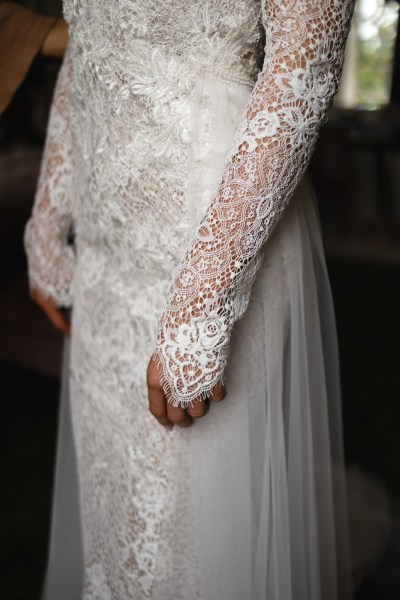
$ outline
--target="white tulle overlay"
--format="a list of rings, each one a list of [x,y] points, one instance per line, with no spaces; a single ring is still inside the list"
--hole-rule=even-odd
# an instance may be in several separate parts
[[[73,216],[76,252],[69,297],[74,298],[70,362],[65,370],[76,451],[83,539],[82,579],[84,600],[102,599],[203,600],[345,600],[351,598],[335,327],[332,304],[312,190],[306,175],[300,176],[291,199],[257,261],[257,272],[251,293],[243,297],[247,308],[232,329],[225,378],[229,395],[191,428],[166,431],[157,424],[147,408],[146,368],[159,333],[159,323],[180,259],[212,201],[252,90],[260,32],[260,3],[182,3],[177,1],[168,4],[123,2],[119,10],[86,2],[65,2],[73,40],[57,88],[42,171],[62,170],[49,186],[39,185],[35,209],[26,237],[33,283],[61,302],[56,290],[65,290],[66,273],[59,272],[63,285],[46,285],[46,273],[34,264],[52,264],[45,238],[50,204],[50,230],[59,245],[66,245],[65,222]],[[187,64],[171,51],[173,44],[192,46],[197,35],[208,41]],[[46,599],[53,600],[51,571],[56,568],[56,541],[51,548]],[[57,142],[70,120],[72,136],[65,155]],[[208,56],[208,69],[192,69]],[[57,505],[56,515],[69,510],[66,502]],[[71,92],[71,110],[62,111]],[[123,55],[112,37],[125,44]],[[345,9],[345,2],[331,3],[336,9]],[[57,194],[57,182],[68,189]],[[204,333],[212,342],[214,328]]]
[[[79,492],[75,451],[70,412],[69,371],[69,338],[65,340],[57,438],[57,450],[54,475],[52,512],[47,571],[41,596],[42,600],[78,600],[81,596],[83,581],[82,526],[79,505]]]
[[[254,279],[262,261],[261,248],[269,239],[291,198],[306,169],[321,126],[326,120],[328,110],[339,85],[345,47],[354,4],[353,0],[263,0],[261,18],[266,38],[263,68],[259,74],[230,147],[220,181],[204,216],[199,224],[180,264],[167,299],[167,305],[161,320],[155,355],[165,394],[174,405],[186,406],[198,397],[205,397],[223,378],[229,352],[232,327],[246,309]]]

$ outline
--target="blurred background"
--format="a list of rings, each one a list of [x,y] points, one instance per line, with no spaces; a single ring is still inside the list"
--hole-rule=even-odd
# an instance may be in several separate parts
[[[398,600],[400,596],[400,206],[400,45],[399,4],[392,0],[357,0],[352,30],[348,41],[342,84],[314,154],[310,170],[317,195],[337,317],[342,377],[344,427],[354,573],[358,600]],[[31,211],[53,87],[59,63],[37,58],[13,101],[0,120],[0,371],[3,398],[0,425],[0,599],[5,600],[34,600],[39,597],[46,563],[58,421],[59,383],[63,340],[29,298],[22,238],[25,224]],[[60,0],[33,0],[19,3],[53,17],[61,14]]]

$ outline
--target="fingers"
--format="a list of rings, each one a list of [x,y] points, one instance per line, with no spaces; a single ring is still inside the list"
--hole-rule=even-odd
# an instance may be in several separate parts
[[[48,306],[46,307],[42,307],[46,313],[48,317],[55,327],[65,335],[70,336],[70,325],[67,320],[65,316],[59,309],[54,306]]]
[[[168,418],[170,422],[181,427],[186,427],[192,424],[193,421],[191,415],[184,409],[180,406],[176,407],[169,403],[167,403],[167,412]]]
[[[169,429],[176,425],[180,427],[187,427],[194,423],[195,419],[201,418],[207,414],[210,408],[210,399],[204,400],[197,398],[189,405],[185,409],[181,406],[175,406],[167,401],[164,392],[160,383],[159,373],[155,361],[151,359],[148,365],[147,376],[149,410],[161,425]],[[225,398],[226,394],[226,388],[221,382],[215,386],[210,398],[214,402],[219,402]]]
[[[160,424],[168,429],[172,429],[172,424],[168,419],[166,403],[165,397],[159,381],[159,374],[155,363],[151,358],[147,368],[147,377],[148,399],[149,409],[151,413],[157,420]]]
[[[45,313],[54,326],[65,335],[69,336],[71,332],[71,327],[66,315],[64,313],[56,304],[53,300],[45,296],[37,290],[32,290],[32,297],[38,305]]]
[[[151,413],[157,420],[160,424],[168,429],[172,429],[173,425],[176,425],[182,427],[188,427],[192,422],[192,417],[181,407],[176,407],[166,401],[164,393],[157,381],[154,385],[150,381],[148,384],[148,393],[149,409]]]
[[[226,396],[226,387],[223,383],[219,382],[214,388],[210,397],[211,401],[215,402],[219,402],[223,400]]]
[[[154,385],[150,382],[148,382],[148,395],[149,409],[151,413],[157,420],[161,425],[168,429],[172,429],[173,425],[169,419],[167,414],[167,410],[165,397],[162,389],[158,385]]]
[[[188,405],[186,409],[186,411],[193,419],[200,418],[204,416],[208,413],[210,404],[209,405],[209,401],[205,401],[195,400],[192,405]]]
[[[218,383],[215,387],[210,396],[210,399],[205,400],[197,399],[193,401],[193,403],[186,408],[187,413],[194,419],[203,417],[209,412],[210,406],[210,400],[217,403],[223,400],[226,396],[226,388],[224,384]]]

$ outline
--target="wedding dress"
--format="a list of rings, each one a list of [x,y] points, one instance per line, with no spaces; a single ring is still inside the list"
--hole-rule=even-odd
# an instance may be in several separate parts
[[[64,12],[70,28],[71,41],[57,82],[34,209],[25,234],[31,284],[63,306],[73,306],[71,352],[64,376],[68,381],[74,445],[76,450],[83,543],[82,575],[84,599],[221,600],[344,600],[351,596],[347,537],[335,323],[314,200],[306,169],[320,129],[338,87],[353,7],[353,0],[128,0],[118,1],[64,0]],[[166,431],[154,420],[147,407],[146,367],[151,356],[157,362],[167,400],[183,407],[224,380],[228,397],[190,428]],[[68,514],[67,501],[57,515]]]

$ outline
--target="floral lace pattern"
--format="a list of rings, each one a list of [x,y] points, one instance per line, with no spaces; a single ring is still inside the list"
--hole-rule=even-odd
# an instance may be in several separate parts
[[[168,400],[174,404],[185,406],[197,398],[205,398],[223,377],[229,353],[229,343],[232,327],[246,309],[253,281],[262,260],[261,246],[268,240],[306,169],[321,126],[327,120],[327,112],[339,85],[345,47],[353,9],[354,0],[265,0],[263,4],[262,20],[265,28],[266,38],[264,67],[259,75],[228,156],[222,178],[209,209],[199,225],[182,261],[168,296],[167,305],[160,322],[160,329],[154,357],[160,369],[161,381]]]
[[[352,0],[267,0],[170,0],[164,3],[157,0],[63,0],[72,41],[57,83],[34,210],[25,235],[31,283],[62,305],[74,304],[71,349],[71,407],[77,450],[84,528],[85,598],[199,598],[197,565],[187,503],[190,467],[186,453],[189,430],[172,439],[158,428],[147,408],[146,365],[155,347],[169,401],[184,404],[209,391],[224,374],[233,324],[246,309],[253,280],[262,261],[261,247],[273,230],[308,162],[317,134],[339,81],[343,52],[353,4]],[[210,196],[218,185],[195,180],[202,170],[191,172],[193,154],[207,155],[205,160],[216,164],[218,152],[223,179],[210,206]],[[217,97],[226,92],[218,113],[204,101],[201,85],[206,79]],[[226,114],[232,132],[209,132],[220,113]],[[71,224],[74,230],[74,251],[67,241]]]
[[[72,283],[75,260],[73,248],[68,243],[68,236],[72,221],[72,190],[71,186],[72,168],[72,152],[69,119],[72,76],[72,54],[69,48],[59,74],[49,120],[47,137],[43,155],[42,166],[37,189],[33,214],[26,227],[24,239],[28,258],[30,286],[53,298],[59,305],[71,306],[73,291]]]

